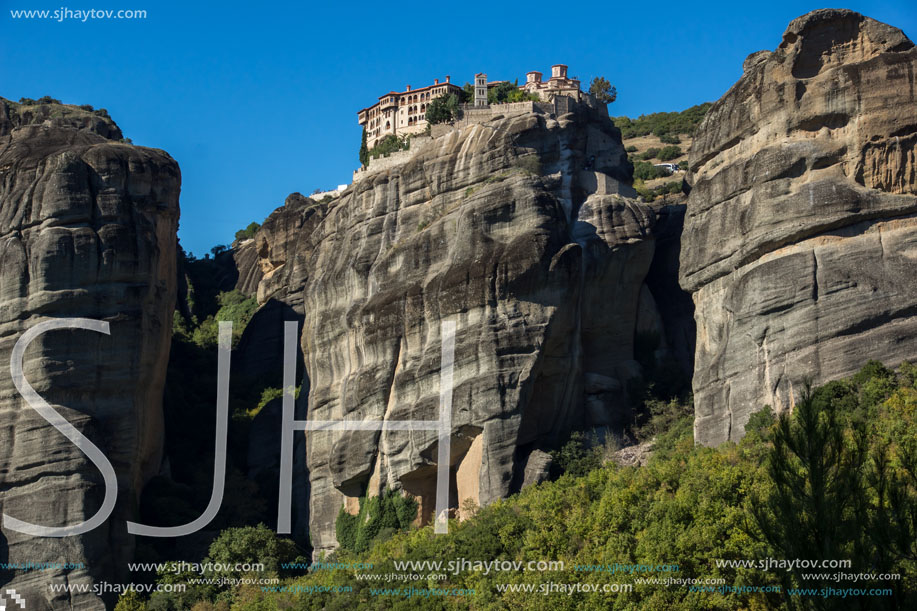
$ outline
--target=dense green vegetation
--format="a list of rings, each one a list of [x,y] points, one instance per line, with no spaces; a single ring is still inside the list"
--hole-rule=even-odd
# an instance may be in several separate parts
[[[679,112],[665,112],[642,115],[636,119],[632,119],[622,116],[613,118],[615,125],[621,129],[623,138],[628,138],[653,134],[661,137],[668,137],[680,134],[692,134],[694,130],[712,104],[708,102],[687,109]],[[676,145],[678,142],[669,142]]]
[[[365,166],[369,161],[369,151],[367,143],[367,130],[365,126],[362,128],[361,144],[358,155],[361,166]]]
[[[665,162],[681,157],[684,153],[680,147],[676,145],[667,145],[659,150],[656,156],[660,161]]]
[[[368,151],[368,157],[373,159],[382,156],[386,156],[393,152],[408,150],[410,146],[410,137],[401,137],[391,134],[381,139],[373,148]]]
[[[488,104],[495,104],[510,103],[526,101],[536,101],[540,99],[537,94],[529,94],[519,87],[517,82],[512,83],[504,82],[488,88]]]
[[[430,526],[394,534],[413,511],[381,500],[362,504],[360,516],[348,516],[337,532],[348,543],[326,562],[372,562],[372,570],[323,570],[286,577],[280,563],[296,551],[265,543],[240,545],[274,550],[258,556],[286,586],[351,588],[337,592],[287,593],[248,584],[201,593],[195,610],[365,609],[565,609],[915,609],[917,591],[917,368],[904,363],[896,373],[872,361],[858,375],[803,392],[794,411],[776,417],[766,407],[747,422],[743,440],[713,448],[694,446],[690,418],[680,401],[652,406],[644,436],[655,436],[655,452],[646,467],[621,467],[583,451],[582,439],[573,439],[555,457],[566,464],[566,474],[480,509],[465,522],[451,521],[449,535],[434,535]],[[444,580],[427,577],[404,584],[361,580],[354,575],[395,573],[393,561],[462,560],[562,560],[564,566],[545,571],[489,571],[467,569],[447,572]],[[719,566],[717,561],[767,559],[852,560],[845,573],[900,573],[901,580],[803,579],[803,571]],[[632,590],[612,594],[585,592],[546,595],[505,590],[505,584],[540,586],[551,582],[634,585]],[[786,588],[798,587],[889,588],[892,593],[880,596],[790,596]],[[722,579],[725,586],[770,587],[770,592],[693,588],[640,581],[645,578]],[[400,595],[378,595],[378,588],[473,588],[475,595],[410,598]],[[609,564],[679,565],[675,572],[629,574],[583,568]],[[659,396],[676,391],[657,379],[651,393]],[[646,337],[642,350],[652,349],[652,337]],[[360,524],[372,525],[360,536]],[[389,527],[391,538],[379,535]]]
[[[663,167],[658,167],[651,163],[644,161],[634,161],[634,178],[643,181],[666,177],[671,175],[670,171]]]
[[[647,187],[643,179],[635,179],[633,185],[638,194],[647,201],[654,201],[656,198],[671,195],[679,194],[683,192],[683,180],[676,180],[670,181],[652,188]]]
[[[353,516],[341,508],[336,520],[336,537],[343,550],[359,553],[364,552],[374,543],[388,539],[396,532],[406,530],[417,516],[417,503],[413,499],[406,497],[395,491],[387,490],[380,496],[359,498],[359,512]]]
[[[432,125],[442,123],[450,122],[458,118],[459,110],[459,100],[457,96],[453,94],[446,94],[433,99],[430,103],[427,108],[425,116],[427,122]]]
[[[234,236],[236,240],[242,240],[249,239],[253,238],[258,229],[260,229],[260,225],[256,222],[252,222],[247,226],[243,229],[236,232]]]

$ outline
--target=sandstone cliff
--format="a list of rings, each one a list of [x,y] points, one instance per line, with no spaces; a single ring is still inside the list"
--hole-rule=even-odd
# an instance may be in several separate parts
[[[853,373],[872,357],[890,366],[917,357],[917,284],[913,276],[917,243],[917,102],[915,91],[917,50],[900,30],[846,10],[817,10],[790,23],[777,50],[754,53],[745,61],[744,75],[710,110],[696,133],[690,161],[693,176],[681,249],[681,285],[692,293],[696,307],[697,339],[694,382],[697,442],[711,444],[740,437],[749,414],[768,404],[779,410],[792,405],[805,374],[819,383]]]
[[[439,411],[440,325],[446,319],[457,323],[452,430],[452,508],[470,499],[484,505],[544,476],[546,449],[573,427],[619,432],[629,415],[624,386],[641,371],[632,351],[638,324],[662,331],[661,317],[645,281],[654,253],[655,211],[631,197],[629,165],[617,130],[602,110],[577,105],[558,112],[526,112],[467,123],[431,139],[418,139],[407,159],[366,172],[340,196],[325,204],[295,196],[268,218],[253,240],[241,247],[257,251],[260,271],[240,270],[240,277],[262,276],[256,291],[261,302],[280,301],[304,317],[301,343],[310,392],[299,399],[313,420],[436,420]],[[435,432],[315,432],[307,435],[311,540],[317,551],[334,548],[334,521],[342,505],[354,509],[356,497],[388,488],[405,490],[419,498],[422,516],[429,520],[433,507],[437,440]]]
[[[105,608],[93,594],[50,593],[49,583],[88,583],[100,577],[126,580],[126,563],[133,555],[133,538],[127,535],[125,520],[134,518],[142,483],[158,471],[162,440],[161,403],[175,295],[175,261],[180,175],[177,163],[164,152],[120,143],[121,133],[111,120],[75,107],[54,104],[26,107],[0,99],[0,359],[4,372],[0,388],[0,509],[15,518],[43,525],[58,526],[81,522],[96,513],[103,496],[102,476],[82,452],[28,407],[13,385],[7,364],[18,336],[37,323],[54,318],[85,317],[110,322],[110,336],[88,331],[52,331],[34,341],[25,354],[24,369],[28,382],[58,411],[102,450],[114,466],[119,482],[118,503],[109,522],[85,535],[63,539],[36,538],[4,529],[0,535],[0,562],[84,563],[85,569],[4,573],[3,582],[25,596],[27,609]]]

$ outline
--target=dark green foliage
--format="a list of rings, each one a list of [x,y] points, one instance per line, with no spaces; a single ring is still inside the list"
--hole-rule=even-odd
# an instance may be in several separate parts
[[[700,122],[712,103],[704,103],[692,107],[680,112],[672,112],[654,113],[647,115],[641,115],[637,120],[622,116],[613,118],[615,125],[621,129],[623,138],[628,138],[647,135],[651,133],[660,136],[667,134],[691,134]]]
[[[364,125],[362,132],[361,141],[361,145],[359,151],[359,159],[361,166],[365,166],[369,160],[369,150],[367,144],[367,131]]]
[[[459,101],[457,96],[453,94],[446,94],[433,99],[427,107],[425,118],[430,125],[450,122],[458,118],[459,108]]]
[[[628,431],[632,437],[641,442],[650,440],[674,426],[675,422],[693,413],[693,404],[690,393],[690,380],[683,370],[670,358],[661,358],[656,354],[662,340],[656,332],[637,332],[634,339],[634,358],[640,364],[643,374],[626,382],[628,394],[634,407],[633,420]]]
[[[209,548],[208,561],[225,565],[253,563],[263,564],[265,572],[277,575],[283,573],[281,564],[295,561],[302,554],[294,542],[278,535],[274,531],[263,524],[224,530]],[[228,574],[234,574],[231,570]]]
[[[256,232],[260,229],[260,225],[256,222],[252,222],[247,226],[243,229],[237,231],[234,236],[236,240],[244,240],[253,238]]]
[[[674,134],[664,133],[659,136],[660,141],[665,144],[671,144],[676,145],[681,143],[680,138]]]
[[[341,509],[336,520],[336,535],[339,543],[343,549],[358,553],[365,552],[372,544],[386,539],[396,532],[406,530],[417,516],[417,503],[411,498],[393,490],[386,490],[381,496],[369,497],[361,497],[359,501],[360,507],[358,514],[352,515]]]
[[[638,147],[637,147],[633,145],[630,145],[625,148],[625,151],[629,153],[636,152],[638,151]]]
[[[634,178],[646,181],[671,175],[671,173],[666,168],[658,167],[645,161],[636,161],[634,164]]]
[[[591,82],[588,92],[596,98],[599,102],[610,103],[615,101],[617,94],[616,88],[610,84],[608,80],[600,76],[596,76]]]
[[[488,88],[488,104],[496,104],[520,102],[528,100],[535,100],[539,99],[537,95],[533,94],[528,94],[514,83],[505,82]]]
[[[657,156],[659,160],[664,162],[672,160],[684,155],[680,147],[676,145],[668,145],[659,150]]]
[[[659,148],[653,147],[649,148],[641,154],[635,157],[638,159],[643,160],[649,160],[655,158],[658,154],[660,150]]]
[[[88,104],[84,104],[79,106],[80,109],[90,112],[94,111],[94,107]]]
[[[37,100],[37,104],[63,104],[60,100],[53,98],[50,96],[43,96]]]
[[[474,87],[471,83],[466,82],[462,90],[461,95],[460,102],[464,104],[469,104],[473,103],[474,99]]]
[[[658,197],[664,197],[667,195],[679,194],[683,192],[683,180],[674,180],[657,186],[651,189],[646,187],[642,181],[635,181],[634,186],[635,190],[647,201],[652,201]]]
[[[855,564],[844,573],[899,573],[913,576],[917,567],[917,509],[917,394],[904,364],[898,376],[877,362],[870,362],[851,379],[832,382],[814,390],[807,385],[792,412],[781,415],[773,431],[773,448],[768,457],[767,471],[772,487],[747,505],[761,540],[769,546],[773,556],[819,560],[852,559]],[[871,608],[915,608],[917,597],[903,576],[902,581],[885,581],[880,586],[893,589],[892,598],[870,599]],[[803,577],[804,569],[795,569],[781,576],[784,587],[832,588],[877,586],[869,584]],[[788,606],[806,609],[848,609],[849,601],[833,598],[786,599]]]
[[[25,97],[23,97],[19,99],[19,104],[24,105],[30,106],[31,105],[35,105],[39,102],[31,98]]]
[[[863,498],[858,479],[867,457],[861,430],[851,431],[853,437],[847,438],[843,421],[833,403],[815,396],[808,387],[794,409],[792,417],[787,414],[780,416],[774,435],[774,446],[767,463],[768,473],[774,484],[774,491],[765,502],[751,505],[751,512],[765,540],[772,545],[782,558],[837,559],[854,557],[864,558],[862,542],[858,540],[863,528],[858,519]],[[835,584],[804,582],[800,569],[784,576],[785,587],[822,587]]]
[[[202,348],[214,348],[217,344],[219,329],[219,322],[233,321],[232,335],[233,347],[237,344],[245,327],[258,307],[255,297],[249,297],[237,290],[221,293],[217,297],[219,308],[214,316],[209,316],[202,321],[199,327],[192,332],[191,339],[194,343]]]
[[[653,455],[645,467],[619,467],[611,462],[535,486],[480,509],[472,519],[450,522],[448,535],[434,535],[431,526],[385,537],[386,527],[376,525],[367,550],[358,555],[344,548],[331,559],[337,562],[370,562],[379,574],[393,572],[393,560],[564,560],[566,567],[559,571],[461,572],[419,587],[476,588],[474,597],[401,600],[371,595],[369,589],[380,584],[359,580],[350,571],[319,571],[285,581],[302,586],[351,586],[353,592],[292,595],[262,592],[258,586],[240,586],[232,591],[233,609],[443,609],[447,608],[589,610],[620,609],[711,610],[809,608],[865,609],[880,608],[914,609],[915,555],[915,444],[917,440],[917,369],[905,363],[896,373],[872,363],[855,377],[826,385],[802,397],[793,416],[782,416],[778,423],[767,407],[749,418],[742,441],[713,448],[694,446],[691,416],[673,418],[668,429],[657,434]],[[781,593],[741,592],[693,592],[687,587],[637,583],[635,578],[574,571],[573,566],[621,562],[651,564],[679,563],[679,573],[649,575],[645,577],[717,578],[732,586],[776,586],[795,579],[793,573],[716,566],[716,559],[745,560],[769,558],[854,560],[847,573],[901,572],[901,581],[830,583],[831,588],[893,587],[893,597],[801,597],[783,600]],[[634,583],[633,591],[613,595],[580,593],[550,597],[497,590],[497,584],[545,584],[558,581],[593,583]],[[355,542],[360,519],[339,520],[338,538]],[[656,358],[653,337],[649,334],[640,340],[640,359]],[[571,463],[588,460],[584,442],[570,447]],[[763,512],[764,532],[760,531],[753,512]],[[773,543],[765,533],[780,535]],[[824,523],[812,518],[817,511]]]
[[[409,139],[400,137],[390,134],[379,141],[368,153],[370,158],[376,158],[382,156],[386,156],[390,153],[409,149]]]
[[[551,451],[552,460],[552,473],[555,477],[566,474],[576,477],[581,477],[596,469],[601,468],[602,462],[601,449],[590,443],[585,434],[579,431],[575,431],[570,435],[569,439],[561,448]]]

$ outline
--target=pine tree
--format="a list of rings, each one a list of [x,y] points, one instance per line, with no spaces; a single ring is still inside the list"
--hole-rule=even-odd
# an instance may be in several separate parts
[[[766,467],[774,488],[769,496],[752,504],[750,511],[764,540],[780,559],[829,560],[853,559],[861,561],[869,556],[863,520],[866,500],[863,477],[866,461],[865,434],[856,422],[845,423],[828,392],[814,393],[808,383],[792,413],[781,415],[774,432],[773,446]],[[833,581],[802,580],[802,573],[811,573],[811,568],[796,568],[787,572],[781,569],[784,592],[789,588],[844,587]],[[842,609],[849,601],[808,597],[791,597],[786,595],[789,608]]]
[[[369,159],[369,150],[367,144],[367,131],[364,125],[362,135],[361,146],[359,152],[359,160],[362,166],[364,166],[368,163]]]

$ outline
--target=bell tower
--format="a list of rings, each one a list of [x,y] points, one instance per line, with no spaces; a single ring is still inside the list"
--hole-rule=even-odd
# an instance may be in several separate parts
[[[475,75],[474,96],[474,107],[483,107],[487,106],[487,75],[484,73],[479,73]]]

